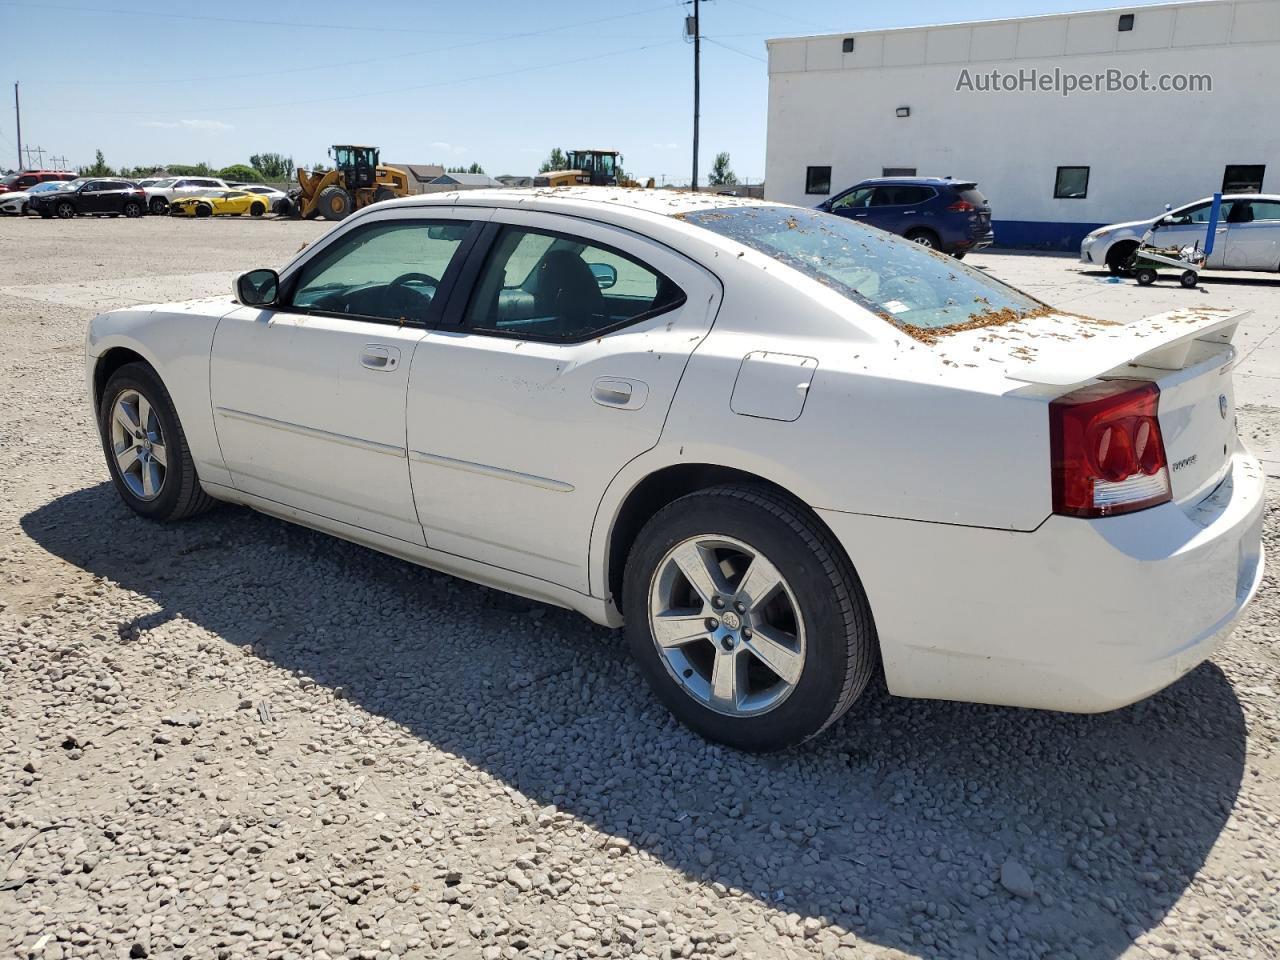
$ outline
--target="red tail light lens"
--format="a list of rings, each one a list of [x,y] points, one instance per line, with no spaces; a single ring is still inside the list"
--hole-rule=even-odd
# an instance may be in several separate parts
[[[1171,500],[1169,473],[1158,417],[1159,388],[1149,381],[1111,380],[1085,387],[1052,401],[1049,408],[1054,513],[1082,517],[1098,517],[1133,512]]]
[[[973,212],[977,210],[975,205],[967,201],[960,200],[953,203],[946,209],[951,212]]]

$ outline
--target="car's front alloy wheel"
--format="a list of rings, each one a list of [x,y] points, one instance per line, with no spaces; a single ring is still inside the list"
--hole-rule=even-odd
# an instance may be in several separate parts
[[[181,519],[206,509],[215,502],[201,488],[193,460],[169,393],[154,371],[146,364],[136,362],[123,365],[108,378],[99,407],[99,429],[111,478],[122,499],[134,512],[149,518],[163,521]]]
[[[657,694],[677,717],[705,737],[743,749],[770,750],[793,745],[819,733],[846,712],[872,676],[878,647],[870,611],[857,576],[829,532],[807,509],[772,489],[744,485],[718,487],[689,494],[664,507],[643,528],[629,554],[624,577],[623,607],[630,650]]]

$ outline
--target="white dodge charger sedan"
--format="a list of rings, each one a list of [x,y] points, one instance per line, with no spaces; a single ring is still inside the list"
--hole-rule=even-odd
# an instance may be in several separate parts
[[[640,668],[669,709],[704,736],[746,749],[779,749],[817,734],[847,711],[879,668],[892,694],[1085,712],[1115,709],[1163,688],[1209,656],[1255,592],[1262,574],[1263,472],[1237,438],[1231,376],[1238,313],[1204,307],[1118,324],[1058,312],[978,271],[894,236],[818,211],[728,197],[605,188],[437,194],[378,203],[341,222],[282,269],[246,272],[230,297],[121,309],[94,318],[87,335],[87,379],[110,473],[122,499],[145,519],[177,521],[222,500],[246,505],[433,568],[570,609],[625,631]]]

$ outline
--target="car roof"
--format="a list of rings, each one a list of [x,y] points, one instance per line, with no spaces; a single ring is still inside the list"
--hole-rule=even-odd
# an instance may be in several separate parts
[[[575,213],[591,207],[611,219],[646,214],[674,217],[702,211],[735,207],[769,207],[782,205],[768,201],[688,191],[614,187],[568,186],[471,190],[411,196],[385,201],[385,206],[475,206],[536,209],[549,212]]]
[[[858,181],[857,186],[868,185],[895,185],[899,184],[916,185],[932,185],[969,186],[976,185],[977,181],[970,179],[950,177],[882,177],[878,178],[869,178]]]

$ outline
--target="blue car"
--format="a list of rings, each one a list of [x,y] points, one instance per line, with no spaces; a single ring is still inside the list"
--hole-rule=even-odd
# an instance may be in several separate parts
[[[818,205],[820,209],[897,234],[922,245],[962,258],[966,253],[989,246],[994,242],[990,204],[974,182],[947,178],[913,178],[880,178],[864,180]]]

